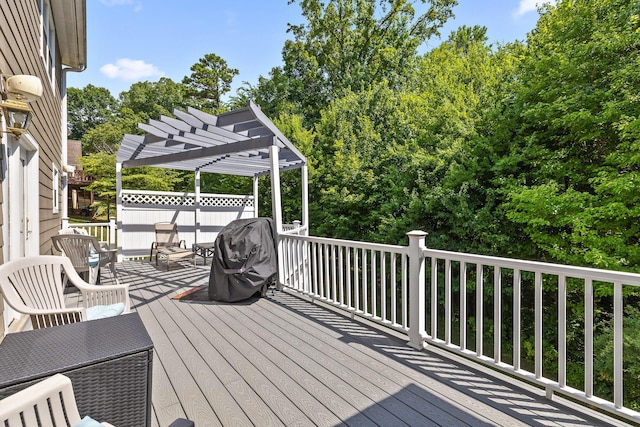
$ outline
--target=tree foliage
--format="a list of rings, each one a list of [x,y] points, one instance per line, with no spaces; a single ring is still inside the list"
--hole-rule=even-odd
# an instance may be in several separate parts
[[[508,218],[524,227],[524,232],[545,256],[559,262],[618,269],[640,266],[640,252],[638,245],[640,212],[637,201],[639,192],[637,154],[640,125],[638,95],[640,88],[640,23],[638,19],[639,8],[637,3],[625,0],[581,1],[564,1],[546,11],[541,17],[535,32],[528,38],[527,51],[518,74],[519,80],[511,116],[502,124],[514,134],[508,159],[519,168],[509,186],[505,186],[507,200],[504,207]]]
[[[274,68],[269,79],[259,82],[268,110],[272,103],[282,105],[283,99],[288,102],[284,105],[296,106],[294,112],[302,114],[306,121],[319,119],[319,112],[345,91],[358,92],[377,82],[386,82],[391,88],[400,88],[421,44],[431,37],[438,34],[438,30],[452,14],[452,8],[457,2],[453,0],[437,0],[413,2],[405,0],[382,0],[378,2],[367,0],[332,0],[325,2],[318,0],[299,0],[302,15],[308,22],[300,25],[289,25],[289,31],[295,39],[286,41],[283,50],[283,66]],[[420,6],[428,4],[427,10],[420,14],[416,14],[416,4]]]
[[[99,125],[109,122],[117,113],[118,107],[118,103],[107,89],[94,86],[90,84],[81,89],[69,88],[67,92],[68,120],[69,138],[80,140],[87,131],[94,128]]]
[[[223,108],[223,96],[230,91],[233,78],[240,72],[237,69],[229,67],[226,61],[217,55],[212,53],[208,53],[189,69],[192,71],[191,75],[184,78],[182,83],[185,85],[187,97],[193,106],[212,113],[222,112]]]

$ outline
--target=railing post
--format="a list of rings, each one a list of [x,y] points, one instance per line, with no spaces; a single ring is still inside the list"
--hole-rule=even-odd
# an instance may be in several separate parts
[[[425,340],[427,336],[425,331],[426,325],[425,317],[426,313],[425,298],[425,271],[423,250],[426,249],[425,242],[425,237],[427,233],[419,230],[415,230],[408,233],[409,241],[408,255],[409,259],[409,293],[408,297],[409,303],[409,340],[408,345],[420,350],[426,347]]]
[[[113,248],[115,247],[116,239],[116,218],[114,217],[110,217],[109,220],[109,249]]]
[[[300,235],[301,233],[300,234],[301,221],[299,220],[294,220],[293,223],[294,228],[296,232],[296,235]]]

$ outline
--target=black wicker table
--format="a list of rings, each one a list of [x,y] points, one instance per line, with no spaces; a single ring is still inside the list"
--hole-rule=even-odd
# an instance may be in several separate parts
[[[109,318],[10,334],[0,344],[0,399],[10,395],[56,373],[61,373],[69,377],[72,381],[78,408],[81,416],[88,415],[95,419],[105,421],[115,426],[151,426],[151,391],[153,344],[138,314],[130,313]]]

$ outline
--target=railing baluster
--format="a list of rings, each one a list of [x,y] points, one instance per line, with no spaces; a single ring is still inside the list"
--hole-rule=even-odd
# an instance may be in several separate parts
[[[437,320],[438,304],[437,306],[438,297],[437,262],[437,257],[431,257],[431,305],[430,309],[431,317],[431,337],[438,339],[438,318]]]
[[[354,289],[355,293],[354,297],[355,301],[355,310],[360,311],[360,296],[359,273],[359,250],[356,248],[354,248]]]
[[[462,261],[460,263],[460,330],[460,346],[461,350],[466,350],[467,344],[467,335],[466,331],[467,319],[467,306],[466,302],[467,286],[466,262]]]
[[[476,327],[476,353],[478,357],[483,356],[483,268],[482,264],[478,263],[476,265],[476,311],[475,315]]]
[[[368,299],[368,278],[367,271],[368,273],[367,252],[369,250],[363,249],[362,252],[362,298],[363,302],[362,307],[364,313],[369,315],[368,306],[369,308]]]
[[[352,307],[352,300],[351,277],[351,249],[347,247],[346,252],[346,282],[347,290],[346,288],[347,294],[347,305],[349,308]]]
[[[314,295],[318,295],[318,265],[322,265],[318,261],[318,251],[317,249],[318,243],[312,243],[312,258],[313,262],[312,263],[313,285],[313,289],[312,291]]]
[[[336,261],[337,253],[337,245],[331,245],[331,286],[332,294],[330,299],[335,302],[339,301],[338,300],[337,289],[337,271],[336,267],[337,259]]]
[[[323,254],[324,258],[323,263],[324,268],[323,269],[323,288],[324,298],[330,299],[330,285],[331,287],[330,278],[330,263],[329,250],[330,244],[326,242],[323,246]]]
[[[451,308],[452,304],[451,300],[452,296],[451,291],[452,293],[451,260],[446,258],[445,263],[445,284],[444,294],[445,300],[445,315],[444,319],[445,325],[445,340],[446,344],[451,344],[452,313]]]
[[[371,313],[373,317],[377,317],[377,289],[378,285],[377,274],[377,264],[376,259],[377,261],[376,251],[372,250],[371,253]]]
[[[623,305],[623,300],[622,283],[618,282],[614,282],[614,309],[613,318],[614,328],[614,341],[613,346],[614,350],[613,354],[614,358],[613,362],[614,388],[614,406],[619,409],[623,407],[623,319],[624,314]]]
[[[566,275],[559,275],[558,278],[558,383],[561,388],[566,386],[566,367],[567,369],[566,341],[567,333],[566,328],[567,324],[566,321],[566,309],[567,287]]]
[[[381,280],[380,289],[381,314],[381,317],[383,321],[389,320],[387,318],[386,288],[386,252],[380,250],[380,276]]]
[[[538,379],[542,377],[542,363],[543,359],[542,348],[542,295],[542,273],[536,270],[535,275],[535,322],[535,362],[535,375]]]
[[[494,359],[496,363],[501,363],[501,341],[502,319],[501,312],[502,314],[502,289],[501,270],[499,266],[495,265],[493,266],[494,272],[494,346]]]
[[[338,249],[338,264],[339,286],[339,302],[341,305],[345,305],[344,296],[345,298],[344,285],[344,276],[345,270],[344,272],[343,246],[338,246],[337,251]]]
[[[398,324],[397,309],[397,253],[394,252],[390,254],[390,259],[391,281],[390,285],[391,299],[391,322],[394,324]]]
[[[592,279],[588,278],[585,281],[584,299],[585,319],[585,328],[584,332],[585,338],[585,360],[585,369],[584,373],[585,377],[585,393],[587,397],[593,397],[593,383],[594,379],[593,372],[593,357],[594,353],[593,346],[594,307],[594,302],[593,283]]]
[[[304,277],[305,279],[305,258],[304,254],[305,250],[305,242],[301,240],[297,240],[297,249],[299,258],[298,263],[298,272],[299,270],[298,279],[298,284],[297,288],[303,290],[305,283]]]
[[[402,289],[402,324],[405,329],[408,328],[408,309],[409,305],[408,300],[408,256],[403,254],[401,259],[402,279],[401,285]]]
[[[521,361],[521,283],[522,277],[521,270],[517,269],[514,269],[514,277],[513,308],[513,337],[514,341],[513,346],[513,365],[515,370],[519,370]]]

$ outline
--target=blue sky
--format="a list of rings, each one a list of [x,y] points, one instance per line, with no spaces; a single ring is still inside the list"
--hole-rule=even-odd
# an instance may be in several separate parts
[[[267,76],[272,67],[281,65],[281,51],[285,40],[292,37],[286,32],[287,23],[298,24],[303,22],[298,3],[288,5],[288,0],[87,0],[88,68],[83,73],[68,73],[68,86],[81,88],[89,84],[109,89],[115,97],[138,81],[155,81],[164,76],[178,82],[191,73],[189,68],[207,53],[215,53],[240,72],[234,80],[233,91],[245,81],[255,84],[260,75]],[[442,31],[442,38],[446,39],[450,32],[462,25],[482,25],[487,27],[487,33],[491,42],[506,42],[525,39],[528,32],[534,28],[538,18],[536,5],[541,0],[458,0],[459,5],[454,9],[455,19],[449,21]],[[439,44],[441,39],[432,39],[421,49],[425,52]]]

